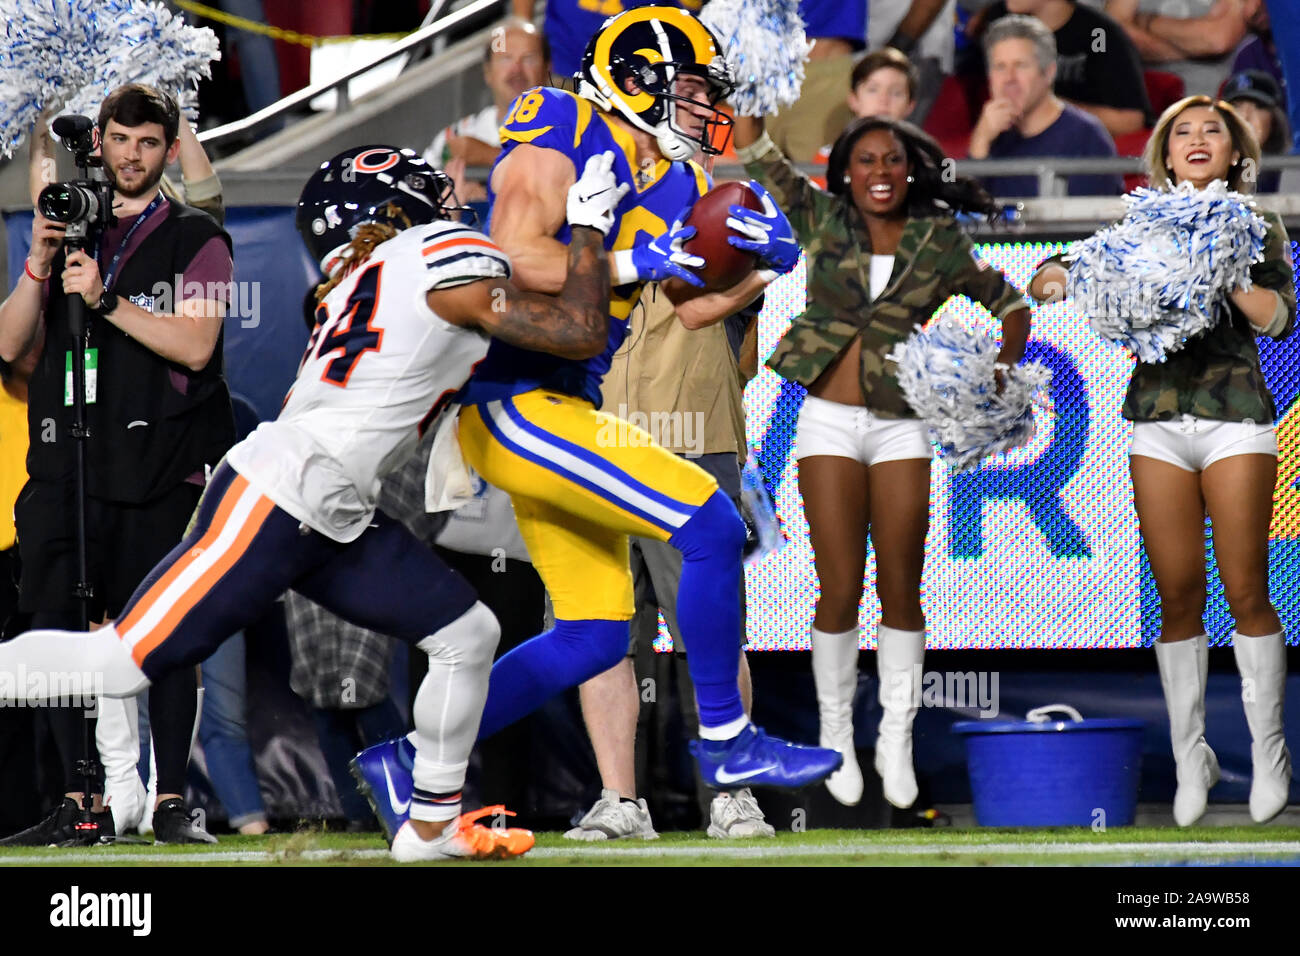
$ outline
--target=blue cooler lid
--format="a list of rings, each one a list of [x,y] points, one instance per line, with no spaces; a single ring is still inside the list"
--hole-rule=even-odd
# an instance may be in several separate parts
[[[1051,704],[1031,710],[1023,721],[964,721],[956,723],[951,728],[954,733],[963,734],[1050,733],[1113,730],[1141,730],[1145,728],[1144,722],[1130,718],[1100,718],[1086,719],[1072,706],[1061,704]],[[1054,715],[1065,715],[1071,719],[1056,719]]]
[[[1055,720],[1035,722],[1027,721],[964,721],[953,724],[951,728],[952,732],[960,734],[1005,733],[1047,733],[1110,730],[1145,729],[1145,722],[1127,718],[1093,718],[1076,721],[1070,720]]]

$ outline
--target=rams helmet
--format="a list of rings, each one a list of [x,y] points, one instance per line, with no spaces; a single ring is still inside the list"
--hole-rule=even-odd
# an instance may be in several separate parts
[[[448,219],[465,209],[457,204],[452,180],[413,151],[385,145],[370,145],[351,148],[322,163],[304,186],[297,207],[296,226],[313,257],[322,262],[331,251],[355,238],[358,227],[366,223],[388,224],[399,230],[441,219]]]
[[[714,156],[724,151],[732,120],[714,106],[732,92],[733,84],[715,36],[701,21],[678,7],[638,7],[608,19],[586,47],[577,92],[603,109],[617,112],[635,126],[655,136],[662,154],[673,162],[688,159],[699,149]],[[675,91],[676,80],[683,74],[698,77],[705,82],[708,107]],[[708,111],[698,133],[687,132],[681,120],[687,102],[693,111]],[[626,82],[630,78],[635,82],[635,91],[629,93]]]

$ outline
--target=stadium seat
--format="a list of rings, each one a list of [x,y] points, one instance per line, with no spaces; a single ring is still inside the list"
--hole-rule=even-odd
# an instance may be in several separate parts
[[[1145,70],[1144,80],[1153,116],[1158,116],[1172,104],[1183,98],[1185,87],[1183,79],[1175,74],[1162,71]],[[1116,145],[1118,156],[1141,156],[1152,130],[1147,128],[1116,138]],[[1125,177],[1125,190],[1129,191],[1140,186],[1146,185],[1146,177],[1142,174],[1130,174]]]
[[[970,135],[987,95],[987,78],[981,74],[951,75],[945,77],[935,102],[922,128],[937,139],[947,155],[955,157],[966,157]]]

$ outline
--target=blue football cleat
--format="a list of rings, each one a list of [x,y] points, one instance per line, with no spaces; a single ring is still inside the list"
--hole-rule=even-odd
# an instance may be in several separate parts
[[[415,755],[415,746],[408,736],[383,742],[361,751],[349,764],[350,772],[356,781],[359,792],[367,799],[391,846],[395,835],[409,817],[413,787],[413,763]]]
[[[750,724],[736,737],[726,741],[695,740],[691,742],[690,748],[699,765],[702,778],[707,785],[715,789],[731,789],[754,786],[796,790],[819,782],[841,767],[843,756],[833,749],[792,744],[779,738],[767,736],[764,731]]]

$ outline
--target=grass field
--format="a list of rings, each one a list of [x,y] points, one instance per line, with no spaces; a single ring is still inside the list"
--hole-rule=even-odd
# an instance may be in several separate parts
[[[539,833],[536,847],[520,860],[488,866],[712,866],[814,865],[929,866],[1273,864],[1300,865],[1300,826],[1192,828],[1134,827],[1098,832],[1082,829],[827,830],[779,834],[775,839],[722,842],[708,839],[699,833],[666,833],[657,841],[621,841],[611,844],[578,844],[555,833]],[[0,849],[0,866],[395,866],[379,837],[307,831],[292,834],[263,837],[225,836],[216,847],[155,847],[151,845],[118,845],[79,849]]]

